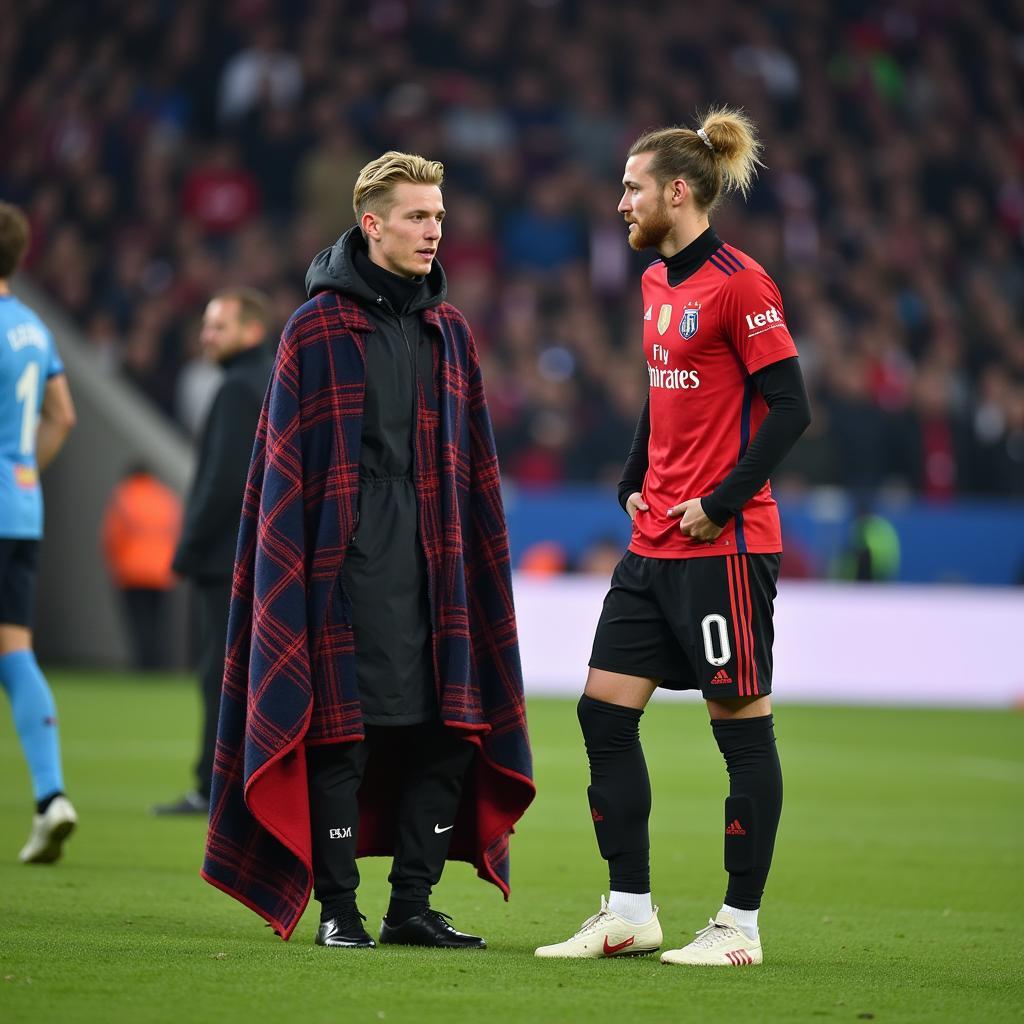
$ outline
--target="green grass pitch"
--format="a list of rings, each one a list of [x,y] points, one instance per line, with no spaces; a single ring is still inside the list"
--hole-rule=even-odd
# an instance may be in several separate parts
[[[51,676],[60,708],[66,777],[81,820],[64,859],[54,867],[22,867],[15,858],[29,826],[29,785],[8,714],[0,715],[0,1021],[192,1022],[505,1021],[922,1021],[1018,1021],[1022,1014],[1021,950],[1024,945],[1024,715],[1013,713],[778,707],[777,730],[786,778],[786,801],[774,867],[761,920],[766,963],[748,970],[665,968],[654,958],[590,962],[536,961],[533,947],[564,938],[595,910],[608,882],[596,850],[585,798],[586,767],[572,701],[534,700],[529,709],[539,795],[513,840],[513,898],[508,905],[464,864],[450,865],[433,901],[462,927],[484,933],[490,949],[457,953],[386,948],[364,952],[314,948],[315,903],[288,944],[278,940],[254,914],[198,879],[204,822],[152,818],[147,808],[187,789],[199,705],[191,680],[54,672]],[[654,702],[642,721],[654,789],[652,832],[654,892],[669,945],[680,945],[717,909],[723,893],[721,825],[725,772],[700,705]],[[363,860],[360,903],[372,931],[386,905],[386,860]]]

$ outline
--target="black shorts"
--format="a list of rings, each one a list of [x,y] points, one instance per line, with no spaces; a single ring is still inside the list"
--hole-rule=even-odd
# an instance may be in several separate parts
[[[774,600],[781,556],[777,554],[745,554],[678,559],[650,558],[627,551],[614,571],[596,631],[590,667],[612,672],[650,678],[669,689],[700,689],[705,699],[761,696],[771,692]]]
[[[0,625],[16,625],[31,628],[33,620],[37,571],[39,552],[39,541],[35,539],[0,538]]]

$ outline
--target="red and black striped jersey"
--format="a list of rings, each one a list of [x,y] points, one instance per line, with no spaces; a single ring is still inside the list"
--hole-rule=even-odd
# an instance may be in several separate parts
[[[738,463],[769,411],[750,376],[769,364],[798,355],[786,323],[780,291],[764,269],[748,255],[728,245],[720,245],[699,268],[674,287],[670,285],[665,262],[659,259],[643,274],[644,344],[650,388],[650,435],[647,470],[642,494],[650,509],[635,516],[630,550],[643,556],[673,558],[743,553],[781,552],[781,533],[776,505],[767,482],[731,521],[714,543],[696,541],[681,535],[678,518],[668,518],[667,510],[685,500],[708,496]]]

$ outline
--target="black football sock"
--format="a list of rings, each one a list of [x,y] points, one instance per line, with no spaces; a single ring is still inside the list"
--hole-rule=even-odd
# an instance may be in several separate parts
[[[40,815],[44,814],[52,802],[58,797],[64,795],[63,791],[58,790],[51,793],[36,803],[36,813]]]
[[[648,824],[651,807],[650,783],[639,735],[639,721],[644,711],[596,700],[583,694],[578,704],[578,716],[583,733],[590,765],[591,781],[588,791],[591,813],[601,856],[608,861],[611,891],[645,894],[650,892],[650,851]]]
[[[782,773],[774,736],[773,717],[769,715],[756,718],[713,720],[711,724],[716,741],[725,759],[730,781],[730,792],[725,802],[725,868],[729,875],[725,904],[741,910],[758,910],[772,860],[776,834],[781,813],[783,793]]]

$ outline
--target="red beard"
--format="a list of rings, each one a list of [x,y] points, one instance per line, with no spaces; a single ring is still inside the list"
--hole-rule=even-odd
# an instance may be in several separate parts
[[[649,248],[657,248],[672,229],[672,225],[665,202],[661,200],[657,208],[642,225],[634,220],[637,229],[629,233],[628,238],[629,245],[637,251]]]

